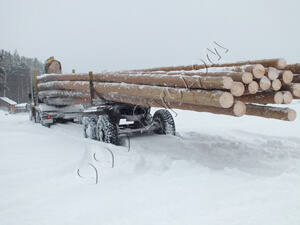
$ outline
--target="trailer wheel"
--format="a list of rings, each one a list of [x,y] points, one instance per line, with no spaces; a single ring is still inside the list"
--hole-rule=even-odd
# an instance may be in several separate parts
[[[175,135],[175,124],[173,118],[171,114],[168,110],[164,109],[160,109],[154,113],[153,120],[153,122],[158,124],[158,128],[155,131],[155,133],[162,134],[170,134]]]
[[[109,143],[116,145],[117,145],[118,139],[117,127],[116,125],[111,119],[108,115],[102,115],[101,117],[100,115],[97,124],[97,139],[102,142]]]
[[[83,133],[85,138],[94,139],[92,140],[97,140],[97,116],[87,116],[83,118]]]

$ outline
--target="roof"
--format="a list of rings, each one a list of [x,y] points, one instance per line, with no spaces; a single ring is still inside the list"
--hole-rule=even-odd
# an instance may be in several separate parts
[[[14,101],[6,97],[0,97],[1,100],[11,105],[15,105],[18,104]]]

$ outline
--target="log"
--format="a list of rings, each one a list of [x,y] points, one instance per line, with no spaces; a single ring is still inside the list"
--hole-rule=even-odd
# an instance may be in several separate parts
[[[283,103],[283,93],[279,92],[261,92],[263,93],[259,93],[252,95],[246,95],[239,97],[235,97],[235,99],[241,101],[249,103],[266,104],[279,104]]]
[[[291,92],[292,93],[294,97],[300,97],[300,84],[298,83],[293,83],[289,84],[285,84],[282,86],[282,90]]]
[[[292,72],[289,70],[283,70],[285,71],[280,71],[279,73],[279,77],[280,81],[281,81],[286,84],[290,84],[293,80],[293,76],[294,77]]]
[[[94,82],[94,88],[96,92],[101,93],[117,93],[123,95],[133,96],[161,100],[188,103],[224,108],[230,108],[233,104],[233,97],[231,93],[220,91],[194,90],[192,90],[181,88],[174,88],[153,86],[143,85],[129,84],[109,83],[104,83]],[[43,91],[48,90],[70,90],[89,91],[89,82],[59,81],[54,81],[46,83],[43,84],[39,84],[39,90]]]
[[[285,69],[287,70],[291,70],[290,71],[295,74],[300,74],[300,63],[295,63],[297,64],[290,64],[286,65]]]
[[[286,63],[285,59],[279,58],[275,59],[272,59],[254,60],[235,62],[231,63],[215,64],[208,65],[206,64],[198,64],[183,66],[160,67],[155,68],[143,69],[135,70],[131,70],[129,71],[136,72],[140,72],[159,71],[179,71],[183,70],[188,71],[194,70],[205,69],[212,67],[231,67],[238,66],[251,65],[260,64],[264,66],[265,67],[274,67],[278,69],[284,69],[286,65]],[[125,71],[120,71],[123,72]]]
[[[211,67],[207,69],[203,69],[198,71],[201,72],[219,72],[224,71],[241,72],[247,72],[253,74],[254,77],[258,79],[262,77],[265,73],[265,67],[260,64],[255,64],[257,65],[249,65],[233,67]],[[252,81],[251,79],[248,83],[243,82],[246,84],[247,84]]]
[[[135,105],[140,105],[146,107],[155,107],[173,109],[189,110],[193,111],[202,112],[206,112],[216,114],[220,114],[232,116],[239,117],[244,115],[246,111],[246,107],[244,103],[239,101],[235,102],[233,106],[229,108],[225,109],[226,108],[219,108],[207,106],[194,105],[194,104],[179,103],[170,101],[153,100],[153,99],[140,98],[123,95],[113,94],[103,94],[104,98],[111,101],[122,102]]]
[[[90,98],[90,92],[88,91],[80,91],[58,90],[52,90],[48,91],[42,91],[38,92],[38,95],[41,100],[48,97],[55,98],[53,97],[66,98]]]
[[[253,81],[247,85],[244,86],[246,87],[245,90],[244,94],[246,95],[249,94],[256,94],[258,92],[259,86],[257,82],[255,81]]]
[[[283,97],[283,103],[286,104],[290,104],[292,102],[293,98],[293,96],[291,92],[289,91],[284,91],[283,93],[282,91]]]
[[[278,79],[276,79],[272,81],[271,84],[271,89],[277,91],[281,89],[282,85],[281,81]]]
[[[197,77],[185,76],[178,74],[171,76],[166,75],[140,74],[128,74],[106,73],[97,73],[93,75],[93,81],[102,82],[110,82],[134,84],[147,85],[167,86],[171,87],[192,88],[212,89],[229,90],[231,88],[233,81],[230,77],[224,76],[207,76],[205,73],[205,77]],[[67,74],[59,75],[51,74],[49,75],[43,75],[37,79],[39,83],[44,83],[54,81],[89,81],[89,74]]]
[[[90,103],[90,98],[87,99],[83,98],[45,98],[44,97],[43,102],[49,105],[60,106],[67,106],[72,105],[83,104]]]
[[[241,82],[233,82],[232,89],[231,87],[230,91],[233,96],[241,96],[243,95],[245,91],[245,87],[243,83]]]
[[[265,75],[272,81],[278,78],[279,76],[279,70],[277,70],[277,69],[273,67],[270,67],[266,69],[266,71]]]
[[[269,90],[271,86],[271,82],[270,79],[265,76],[263,76],[259,81],[259,86],[263,92],[264,91]]]
[[[266,118],[283,120],[288,121],[294,121],[296,117],[296,111],[292,109],[288,108],[281,108],[277,107],[263,106],[248,104],[246,104],[246,115],[253,116],[262,117]]]

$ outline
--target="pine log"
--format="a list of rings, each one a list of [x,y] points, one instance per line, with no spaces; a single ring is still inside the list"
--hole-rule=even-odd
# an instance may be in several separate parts
[[[91,101],[90,98],[45,98],[44,97],[43,102],[49,105],[58,106],[65,106],[81,104],[89,103]]]
[[[264,90],[269,90],[271,86],[271,82],[270,79],[265,76],[263,76],[259,81],[259,87],[262,89],[260,90],[266,91]]]
[[[106,82],[127,83],[131,84],[152,85],[173,87],[192,88],[213,89],[228,90],[231,88],[233,81],[230,77],[224,76],[214,76],[210,77],[205,74],[205,77],[197,77],[185,76],[178,74],[173,76],[163,75],[141,74],[143,75],[133,74],[128,74],[106,73],[97,73],[93,75],[93,80],[100,82]],[[89,81],[89,78],[88,74],[67,74],[59,75],[51,74],[49,75],[43,75],[38,79],[39,83],[44,83],[54,81]]]
[[[280,71],[279,74],[279,78],[282,82],[286,84],[290,84],[293,80],[293,76],[294,77],[292,72],[289,70],[283,70],[285,71]]]
[[[279,92],[261,92],[263,93],[259,93],[252,95],[246,95],[239,97],[235,97],[235,99],[241,101],[249,103],[266,104],[279,104],[283,103],[283,93]]]
[[[278,79],[276,79],[272,81],[271,84],[271,89],[277,91],[281,89],[282,85],[281,81]]]
[[[200,72],[220,72],[224,71],[241,72],[247,72],[253,74],[254,77],[258,79],[262,77],[265,73],[265,67],[260,64],[258,64],[254,65],[237,66],[231,67],[212,67],[205,69],[197,70]],[[251,78],[251,81],[248,81],[248,83],[251,82],[252,80]]]
[[[38,92],[38,95],[41,100],[48,97],[52,98],[56,97],[63,98],[90,98],[90,92],[88,91],[81,91],[59,90],[51,90],[47,91],[42,91]]]
[[[279,70],[273,67],[270,67],[266,69],[266,73],[265,74],[271,81],[277,79],[279,76]]]
[[[272,59],[254,60],[235,62],[232,63],[214,64],[209,65],[205,64],[198,64],[183,66],[160,67],[155,68],[143,69],[135,70],[131,70],[129,71],[136,72],[140,72],[159,71],[179,71],[183,70],[188,71],[195,70],[204,69],[212,67],[230,67],[248,65],[262,64],[265,67],[274,67],[278,69],[284,69],[286,65],[286,63],[285,59],[279,58],[277,59]]]
[[[230,91],[233,96],[241,96],[243,95],[245,91],[245,87],[243,83],[241,82],[233,82],[232,89],[231,87]]]
[[[293,96],[291,92],[289,91],[284,91],[282,92],[283,96],[283,103],[286,104],[290,104],[292,102],[293,98]]]
[[[246,85],[245,86],[245,91],[244,93],[245,95],[250,94],[256,94],[258,92],[259,86],[257,82],[256,81],[252,81],[252,82]]]
[[[297,64],[290,64],[286,65],[285,69],[287,70],[291,70],[290,71],[295,74],[300,74],[300,63],[295,63]]]
[[[155,99],[159,100],[172,101],[202,105],[224,108],[230,108],[233,104],[233,97],[231,93],[220,91],[194,90],[192,90],[181,88],[174,88],[153,86],[143,85],[129,84],[109,83],[104,83],[94,82],[94,89],[99,93],[117,93],[123,95],[134,96],[138,97]],[[89,91],[89,82],[59,81],[55,81],[42,84],[39,84],[39,90],[43,91],[46,90],[70,90]]]
[[[113,101],[127,103],[135,105],[140,105],[146,107],[155,107],[162,108],[175,109],[188,110],[200,112],[206,112],[216,114],[221,114],[239,117],[244,115],[246,111],[246,107],[244,103],[239,101],[238,101],[231,107],[226,109],[224,108],[219,108],[207,106],[194,105],[194,104],[179,103],[170,101],[165,101],[142,98],[135,97],[123,95],[113,94],[103,94],[103,97],[108,100]]]
[[[263,106],[248,104],[246,104],[247,109],[246,110],[246,115],[253,116],[268,118],[275,119],[283,120],[288,121],[294,121],[296,117],[296,111],[292,109],[288,108],[281,108],[277,107]]]
[[[290,91],[293,95],[295,97],[300,97],[300,84],[298,83],[292,83],[290,84],[285,84],[282,86],[282,90],[286,91]]]

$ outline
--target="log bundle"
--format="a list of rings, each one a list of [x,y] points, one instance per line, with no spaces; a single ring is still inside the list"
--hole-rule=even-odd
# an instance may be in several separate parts
[[[158,107],[196,111],[240,117],[246,115],[292,121],[296,118],[296,112],[288,108],[269,106],[273,104],[289,104],[294,99],[300,98],[300,75],[293,74],[293,70],[300,68],[296,66],[286,65],[285,59],[265,59],[260,60],[208,65],[194,65],[156,68],[137,70],[131,70],[90,74],[45,74],[38,77],[38,96],[40,101],[50,105],[63,106],[75,104],[86,104],[91,102],[91,84],[95,93],[94,97],[109,102],[116,102],[149,107]]]

